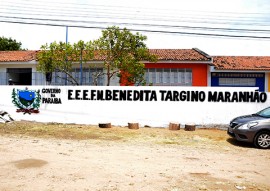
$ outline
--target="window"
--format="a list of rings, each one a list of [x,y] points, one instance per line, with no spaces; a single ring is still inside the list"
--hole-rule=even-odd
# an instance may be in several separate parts
[[[169,84],[170,82],[170,69],[163,69],[163,82],[160,82],[164,84]]]
[[[96,85],[100,86],[104,85],[104,80],[103,69],[101,68],[97,68],[95,69],[90,69],[90,71],[86,74],[88,74],[88,78],[87,78],[89,82],[90,85]]]
[[[256,79],[254,78],[219,78],[219,85],[222,86],[249,86],[254,87],[256,84]]]
[[[147,84],[151,84],[157,86],[191,86],[192,84],[192,70],[190,69],[186,69],[170,68],[172,69],[166,68],[153,68],[149,69],[146,69],[145,78]]]
[[[83,69],[82,78],[82,85],[97,85],[102,86],[104,81],[103,69],[101,68],[85,68]],[[81,76],[80,69],[79,68],[75,69],[74,68],[75,78],[79,84],[81,80]]]
[[[0,85],[7,85],[8,84],[7,73],[5,72],[0,72]]]
[[[81,80],[82,80],[82,85],[96,85],[100,86],[104,85],[104,80],[103,69],[101,68],[83,68],[83,72],[81,77],[80,68],[74,68],[71,72],[72,77],[80,84]],[[60,72],[53,72],[52,86],[53,85],[72,85],[71,80],[70,78],[69,80],[69,76],[64,73]]]

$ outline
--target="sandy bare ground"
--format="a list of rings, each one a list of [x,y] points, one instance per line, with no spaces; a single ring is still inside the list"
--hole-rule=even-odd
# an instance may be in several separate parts
[[[33,190],[76,190],[80,191],[89,190],[119,190],[123,191],[144,190],[168,191],[189,190],[270,190],[270,150],[261,150],[254,148],[250,145],[243,144],[239,145],[227,137],[226,132],[220,130],[219,134],[227,138],[221,139],[209,139],[202,135],[212,132],[208,130],[199,130],[186,135],[191,136],[185,140],[180,135],[184,134],[183,130],[173,132],[174,138],[161,138],[157,135],[162,133],[166,134],[169,130],[164,129],[158,130],[149,129],[145,130],[139,129],[136,133],[146,133],[145,138],[124,139],[120,141],[100,139],[72,140],[57,138],[42,138],[16,134],[0,134],[0,190],[14,191],[21,190],[29,191]],[[183,143],[174,141],[178,135],[183,139]],[[152,131],[156,132],[151,134],[147,133]]]

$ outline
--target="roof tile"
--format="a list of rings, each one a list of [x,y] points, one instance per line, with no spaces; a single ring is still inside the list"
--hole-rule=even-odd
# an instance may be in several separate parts
[[[36,60],[36,55],[38,51],[0,51],[0,62],[16,62],[20,61],[21,62],[25,62],[29,61]]]
[[[149,49],[150,53],[155,54],[158,56],[158,60],[166,60],[183,61],[208,61],[212,59],[207,55],[201,51],[197,49]]]
[[[215,67],[215,69],[222,70],[270,70],[270,56],[214,56],[213,59],[213,63]]]
[[[212,59],[208,56],[208,55],[201,51],[197,49],[149,49],[150,54],[156,54],[158,58],[158,60],[165,61],[171,60],[176,61],[208,61]],[[20,61],[22,62],[36,60],[36,55],[38,51],[0,51],[0,62],[13,62]],[[92,60],[95,60],[100,61],[105,59],[103,55],[95,54],[95,58]]]

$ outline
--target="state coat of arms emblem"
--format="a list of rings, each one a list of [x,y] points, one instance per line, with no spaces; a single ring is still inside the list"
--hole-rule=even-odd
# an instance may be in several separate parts
[[[18,112],[23,112],[24,114],[29,113],[27,114],[35,113],[39,113],[39,109],[41,100],[40,90],[28,90],[27,88],[23,90],[16,89],[14,88],[12,92],[12,103],[18,108],[17,111]]]

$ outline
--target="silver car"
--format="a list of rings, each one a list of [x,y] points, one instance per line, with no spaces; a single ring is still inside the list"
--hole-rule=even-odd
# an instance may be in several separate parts
[[[268,107],[263,110],[251,115],[240,116],[235,118],[231,121],[227,131],[228,134],[239,141],[249,142],[253,143],[256,147],[263,149],[267,149],[270,148],[270,107]]]

